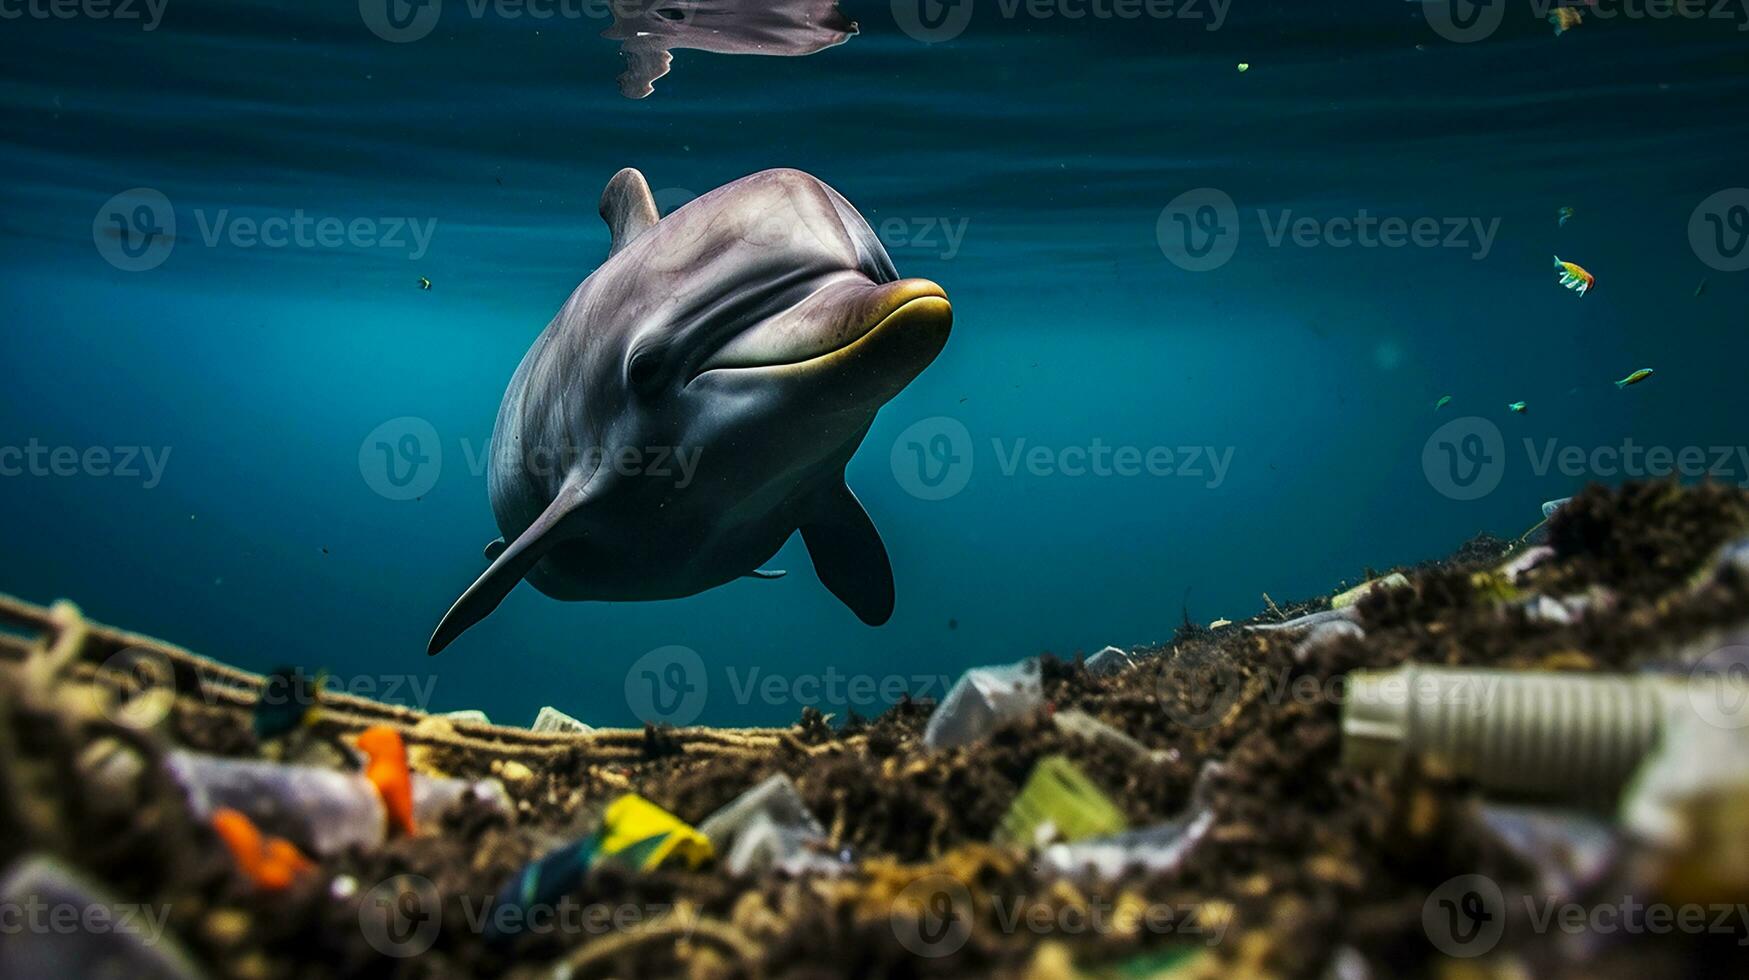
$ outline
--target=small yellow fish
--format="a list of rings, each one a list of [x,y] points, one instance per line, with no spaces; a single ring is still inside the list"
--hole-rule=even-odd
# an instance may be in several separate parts
[[[1642,382],[1654,374],[1653,369],[1647,368],[1643,368],[1635,371],[1626,377],[1616,382],[1617,388],[1622,388]]]
[[[420,276],[417,281],[420,289],[423,290],[429,290],[432,288],[432,284],[430,280],[424,276]]]
[[[1570,7],[1558,7],[1550,13],[1548,19],[1554,28],[1554,34],[1558,36],[1582,24],[1583,20],[1581,13],[1577,10]]]
[[[1582,296],[1595,285],[1595,277],[1582,267],[1575,263],[1565,262],[1555,255],[1554,262],[1556,271],[1560,273],[1560,284],[1575,291]]]

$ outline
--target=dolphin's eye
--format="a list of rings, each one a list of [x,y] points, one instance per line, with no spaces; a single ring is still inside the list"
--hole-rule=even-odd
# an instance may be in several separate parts
[[[656,380],[659,372],[659,358],[655,351],[645,348],[633,353],[628,362],[626,370],[628,382],[635,389],[646,390],[652,386]]]

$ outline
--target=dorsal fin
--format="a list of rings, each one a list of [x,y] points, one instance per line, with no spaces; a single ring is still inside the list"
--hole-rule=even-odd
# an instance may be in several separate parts
[[[616,173],[606,186],[599,202],[599,212],[609,228],[611,235],[610,256],[617,253],[638,236],[658,222],[659,215],[648,185],[643,175],[635,168],[625,168]]]

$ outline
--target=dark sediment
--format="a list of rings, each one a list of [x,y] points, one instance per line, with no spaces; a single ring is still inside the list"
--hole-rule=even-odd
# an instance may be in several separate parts
[[[1525,545],[1480,538],[1447,559],[1403,570],[1413,587],[1370,594],[1358,606],[1365,639],[1339,638],[1295,659],[1296,635],[1191,627],[1120,675],[1093,678],[1075,661],[1045,658],[1042,685],[1051,710],[1083,710],[1142,742],[1150,757],[1064,734],[1045,711],[968,748],[928,753],[920,741],[932,704],[906,702],[872,720],[854,719],[835,731],[816,712],[789,729],[746,731],[652,729],[570,738],[427,720],[416,713],[347,700],[328,713],[316,732],[334,737],[383,720],[407,730],[419,765],[466,778],[502,777],[518,805],[513,817],[466,805],[447,815],[445,831],[327,860],[316,876],[276,895],[254,891],[152,763],[120,791],[94,786],[79,763],[94,743],[113,738],[151,763],[173,744],[233,757],[258,755],[243,677],[176,658],[177,707],[161,729],[138,733],[79,707],[79,693],[109,683],[93,670],[122,640],[102,629],[76,643],[77,621],[64,611],[59,652],[10,638],[0,710],[0,858],[44,850],[89,873],[123,898],[168,907],[170,929],[216,976],[497,976],[571,961],[581,976],[959,976],[982,973],[1059,975],[1068,956],[1085,972],[1151,951],[1209,951],[1187,971],[1320,976],[1341,949],[1357,951],[1380,977],[1438,971],[1440,960],[1422,925],[1423,901],[1446,879],[1471,872],[1530,889],[1532,872],[1479,829],[1469,788],[1437,774],[1371,775],[1341,767],[1340,694],[1348,671],[1410,663],[1577,670],[1643,670],[1749,619],[1749,580],[1736,568],[1707,569],[1720,547],[1749,529],[1749,497],[1733,489],[1658,484],[1586,490],[1550,520],[1545,537],[1555,556],[1512,584],[1489,573]],[[526,936],[489,945],[468,920],[527,861],[580,832],[590,812],[632,790],[694,824],[761,779],[786,772],[854,868],[842,877],[734,881],[715,868],[642,874],[601,867],[573,897],[578,904],[660,910],[620,929]],[[1209,834],[1175,873],[1092,887],[1038,879],[1026,855],[986,843],[1037,760],[1068,755],[1141,827],[1177,817],[1196,799],[1215,813]],[[1702,970],[1735,962],[1737,936],[1615,937],[1608,956],[1583,963],[1547,934],[1513,952],[1545,975],[1590,976]],[[442,926],[430,950],[412,959],[384,956],[365,935],[370,887],[404,873],[430,880],[442,904]],[[918,956],[901,941],[904,887],[936,873],[965,883],[973,925],[963,944],[940,956]],[[1178,928],[1034,929],[1002,925],[1015,909],[1081,910],[1130,902],[1180,910]],[[1572,625],[1535,621],[1516,605],[1520,597],[1587,593],[1610,595]],[[335,898],[335,877],[355,879],[357,894]],[[1290,615],[1326,605],[1320,600],[1282,608]]]

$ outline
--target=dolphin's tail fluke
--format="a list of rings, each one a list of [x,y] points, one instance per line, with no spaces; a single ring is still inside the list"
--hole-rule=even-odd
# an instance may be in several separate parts
[[[490,566],[454,603],[440,622],[429,641],[428,655],[436,655],[465,631],[489,615],[550,550],[569,536],[562,527],[566,521],[587,498],[583,480],[574,478],[567,480],[554,500],[518,538],[500,551]]]

